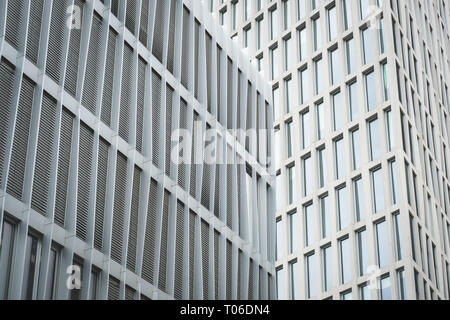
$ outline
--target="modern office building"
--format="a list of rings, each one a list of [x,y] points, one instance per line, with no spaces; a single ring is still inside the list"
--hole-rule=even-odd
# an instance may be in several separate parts
[[[234,41],[243,48],[249,58],[271,84],[273,95],[275,139],[274,155],[279,155],[276,167],[277,205],[277,295],[279,299],[449,299],[450,275],[450,183],[449,178],[450,60],[450,7],[447,1],[357,0],[218,0],[209,2],[209,7]]]
[[[218,24],[202,2],[193,0],[10,0],[0,3],[0,299],[267,299],[275,297],[275,196],[271,172],[269,135],[235,135],[228,129],[272,129],[271,88]],[[213,161],[203,161],[210,150]],[[181,137],[174,133],[183,128]]]

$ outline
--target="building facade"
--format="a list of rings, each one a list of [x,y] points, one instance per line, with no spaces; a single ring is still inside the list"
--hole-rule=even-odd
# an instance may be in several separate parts
[[[449,133],[450,37],[449,26],[450,8],[447,1],[357,0],[215,0],[208,3],[220,23],[271,85],[273,96],[275,139],[277,204],[277,295],[279,299],[449,299],[450,275],[450,230]]]
[[[232,129],[264,129],[273,127],[270,87],[216,22],[201,1],[177,0],[11,0],[0,2],[0,229],[0,299],[267,299],[275,297],[275,213],[272,168],[269,164],[271,150],[268,135],[260,135],[256,138],[233,135]],[[213,162],[202,161],[213,145]],[[183,141],[173,133],[184,129]],[[188,140],[187,148],[175,148]]]

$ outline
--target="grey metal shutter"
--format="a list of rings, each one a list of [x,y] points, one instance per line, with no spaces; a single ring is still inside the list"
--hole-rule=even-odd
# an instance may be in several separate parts
[[[111,120],[112,100],[114,79],[115,63],[115,56],[117,37],[117,32],[110,27],[109,30],[107,49],[107,53],[105,71],[103,89],[103,94],[101,112],[101,119],[107,126],[111,126]]]
[[[138,63],[138,76],[137,99],[137,105],[136,128],[136,150],[142,153],[143,131],[144,108],[145,104],[146,77],[147,64],[144,59],[139,56]]]
[[[119,6],[119,1],[121,0],[111,0],[111,10],[112,14],[116,16],[117,18],[118,14]]]
[[[219,164],[215,164],[215,177],[214,196],[214,215],[218,218],[220,218],[220,168],[224,165]],[[217,147],[219,148],[220,145],[218,143]]]
[[[202,266],[203,286],[203,298],[204,300],[209,299],[209,224],[205,221],[202,218],[201,223],[201,230],[202,252]]]
[[[234,80],[233,77],[233,63],[232,61],[228,56],[227,61],[227,104],[226,109],[227,113],[227,117],[225,125],[227,129],[233,129],[233,114],[234,110],[232,106],[233,102],[232,95],[232,88]]]
[[[161,85],[162,80],[160,76],[155,72],[157,71],[152,70],[152,158],[153,164],[159,168],[163,167],[161,166],[162,162],[161,160],[162,156],[159,151],[161,139],[160,140],[161,110]]]
[[[199,89],[199,70],[200,72],[199,65],[199,56],[200,52],[199,48],[200,40],[199,42],[200,32],[200,24],[197,19],[195,19],[194,28],[194,37],[195,35],[194,44],[194,65],[195,63],[194,72],[194,95],[196,99],[198,99]]]
[[[166,85],[166,133],[165,142],[166,146],[165,153],[165,169],[166,175],[173,178],[171,175],[170,167],[171,161],[171,152],[172,150],[171,145],[172,123],[172,99],[174,91],[169,85]]]
[[[108,300],[119,300],[120,298],[120,281],[117,279],[111,276],[109,276],[109,283],[108,296]]]
[[[242,173],[245,169],[244,165],[238,164],[237,167],[237,202],[238,200],[237,209],[238,209],[237,216],[237,233],[238,231],[240,237],[243,237],[244,229],[244,225],[240,222],[242,221],[242,217],[241,216],[245,214],[244,210],[242,210],[243,206],[246,204],[246,200],[244,197],[243,189],[243,185],[244,181],[242,177]],[[242,159],[239,155],[237,158],[237,163],[242,163]]]
[[[189,70],[190,60],[190,49],[189,51],[190,45],[190,13],[188,9],[183,5],[183,19],[182,46],[182,50],[181,73],[181,83],[188,89]]]
[[[212,164],[203,163],[203,168],[202,186],[201,199],[201,204],[210,211],[210,200],[211,194],[210,190],[211,186],[211,181],[213,170],[214,169]],[[206,129],[210,131],[211,127],[207,122],[206,127]],[[213,142],[208,143],[210,144],[205,144],[205,149]]]
[[[50,163],[52,162],[53,154],[53,145],[55,133],[56,115],[56,100],[49,95],[48,93],[44,92],[42,102],[37,149],[36,156],[31,207],[42,215],[46,216],[51,169]]]
[[[262,283],[263,285],[264,274],[263,269],[260,265],[259,268],[259,277],[258,288],[259,294],[258,299],[260,300],[262,299],[264,294],[263,289],[264,289]]]
[[[216,301],[219,297],[219,257],[220,253],[219,246],[219,241],[220,233],[216,230],[214,230],[214,283],[215,291],[214,296],[215,294],[215,299]]]
[[[103,247],[103,235],[105,207],[106,194],[107,180],[107,173],[108,161],[110,145],[107,141],[100,137],[99,144],[98,158],[97,177],[96,204],[95,222],[94,233],[94,247],[101,251],[102,251]]]
[[[78,170],[78,180],[77,203],[76,236],[86,242],[87,227],[89,210],[90,188],[90,181],[92,174],[92,165],[93,149],[94,131],[89,126],[82,122],[81,122],[80,126]]]
[[[149,6],[149,0],[142,0],[141,11],[140,21],[140,25],[139,40],[143,43],[145,47],[147,47],[148,35],[148,26],[149,18],[148,20]]]
[[[179,2],[174,1],[170,1],[170,6],[169,29],[167,61],[167,68],[173,75],[174,71],[174,66],[175,44],[176,16],[176,4]]]
[[[132,288],[127,285],[125,287],[125,300],[135,300],[136,298],[136,290]]]
[[[46,72],[48,76],[49,76],[58,83],[60,83],[61,67],[61,63],[63,51],[64,33],[66,26],[66,5],[65,1],[53,1],[51,16],[50,30],[48,44],[47,60],[46,65]]]
[[[128,241],[127,260],[127,268],[132,271],[136,273],[136,260],[137,244],[138,222],[138,216],[140,193],[140,180],[142,171],[139,167],[135,165],[134,168],[133,186],[132,193],[132,197],[130,217],[130,221]]]
[[[132,76],[132,69],[133,51],[132,47],[125,42],[123,56],[122,82],[121,83],[121,92],[120,109],[119,136],[129,143],[129,132],[131,124],[131,114]]]
[[[164,190],[163,208],[162,215],[161,241],[160,258],[159,269],[158,288],[163,291],[166,291],[166,279],[167,257],[168,233],[168,219],[169,211],[170,191]]]
[[[22,13],[24,9],[27,4],[25,0],[14,0],[12,1],[8,1],[7,6],[6,29],[5,32],[5,38],[15,49],[19,49],[19,42],[22,34],[24,34],[24,30],[21,30],[22,23],[23,21],[23,17]]]
[[[154,269],[155,246],[156,224],[157,215],[156,208],[157,189],[158,185],[154,179],[151,179],[147,213],[146,227],[144,245],[143,259],[142,268],[142,278],[151,284],[155,283],[153,282],[154,277],[153,273]]]
[[[187,104],[185,100],[181,98],[180,101],[180,118],[179,125],[180,129],[187,129]],[[187,165],[183,162],[178,165],[178,183],[185,191],[186,189],[186,171]]]
[[[94,11],[90,36],[89,46],[83,91],[82,103],[85,108],[95,115],[97,115],[97,95],[99,83],[98,84],[99,76],[99,69],[101,62],[101,47],[102,43],[101,38],[102,22],[102,18]]]
[[[133,35],[135,34],[136,16],[136,5],[138,1],[136,0],[128,0],[126,3],[126,19],[125,23],[126,27],[130,30]]]
[[[54,217],[55,223],[64,228],[67,192],[71,153],[73,129],[73,125],[75,116],[63,106],[62,113],[60,135],[57,180],[56,190],[55,209]]]
[[[184,253],[184,227],[185,223],[184,220],[184,212],[185,208],[183,203],[178,200],[177,203],[176,228],[175,237],[176,237],[175,258],[175,270],[174,295],[175,299],[181,300],[184,298],[183,287],[183,277],[184,263],[183,259]]]
[[[247,87],[247,107],[247,112],[246,127],[245,129],[254,127],[253,126],[253,118],[252,109],[253,111],[252,102],[252,86],[250,82],[248,82]],[[245,144],[245,148],[250,154],[250,141],[249,136],[246,136]]]
[[[67,58],[67,62],[65,74],[65,81],[64,86],[66,91],[70,93],[73,96],[75,96],[77,87],[78,69],[79,63],[80,51],[81,35],[82,29],[71,28],[70,31],[69,49]],[[80,0],[75,0],[74,5],[80,7],[80,12],[82,18],[83,15],[83,7],[84,3]],[[83,26],[83,20],[82,23]]]
[[[140,295],[140,300],[153,300],[143,294]]]
[[[241,300],[243,297],[241,294],[242,287],[241,284],[243,275],[246,273],[243,267],[244,266],[243,262],[244,256],[243,251],[240,249],[239,248],[238,255],[238,270],[237,277],[238,275],[237,290],[237,300]]]
[[[212,58],[213,44],[211,35],[207,32],[205,30],[206,34],[206,69],[207,75],[206,73],[207,79],[207,111],[211,113],[212,111],[212,86],[211,88],[212,82],[213,73],[212,68]]]
[[[226,245],[226,299],[231,301],[232,297],[232,244],[227,238]]]
[[[15,67],[6,60],[2,59],[0,63],[0,111],[2,115],[2,119],[0,122],[0,141],[3,143],[0,143],[0,187],[3,183],[3,174],[6,148],[6,144],[8,133],[9,123],[9,119],[11,115],[12,108],[11,103],[13,91]]]
[[[158,2],[156,5],[155,20],[153,36],[152,53],[162,64],[163,60],[162,58],[164,41],[165,37],[164,38],[165,21],[167,21],[167,17],[165,15],[165,11],[166,11],[164,7],[167,0],[154,0]]]
[[[189,298],[191,301],[194,297],[194,291],[193,293],[194,285],[194,271],[195,263],[194,265],[195,236],[195,222],[196,214],[191,210],[189,210]]]
[[[243,77],[242,72],[239,68],[238,70],[238,74],[237,91],[237,101],[236,120],[236,127],[237,129],[241,129],[241,116],[243,111],[241,105],[241,99],[242,93],[241,86],[243,83],[242,79]],[[240,142],[240,137],[239,140]]]
[[[235,190],[235,186],[233,185],[232,172],[234,166],[235,168],[235,165],[226,165],[227,170],[226,171],[226,207],[227,205],[226,212],[226,225],[231,229],[233,229],[232,219],[233,207],[232,205],[233,197],[232,191]],[[227,158],[231,152],[231,148],[227,147],[227,154],[228,152]]]
[[[254,300],[253,285],[254,287],[254,263],[253,259],[250,258],[249,270],[249,274],[248,293],[248,299],[250,300]]]
[[[222,101],[222,97],[224,93],[223,91],[222,80],[222,70],[221,66],[222,62],[221,59],[222,53],[222,49],[218,44],[216,47],[216,67],[217,65],[216,74],[217,79],[216,84],[216,92],[217,100],[216,113],[217,121],[223,125],[223,121],[221,113],[222,108],[223,110]]]
[[[113,214],[112,237],[111,246],[111,258],[120,264],[122,263],[122,254],[123,240],[124,224],[125,204],[126,184],[127,162],[127,157],[118,151],[117,154],[116,180],[115,181],[114,207]]]
[[[21,90],[15,126],[14,138],[13,143],[7,188],[7,193],[22,201],[22,195],[26,162],[29,133],[32,110],[33,96],[35,85],[28,77],[24,76],[22,82]]]
[[[192,142],[192,149],[191,153],[192,159],[191,157],[190,174],[190,194],[192,197],[197,199],[198,197],[196,193],[196,189],[197,183],[196,178],[197,171],[197,167],[201,168],[201,165],[199,165],[195,164],[195,155],[196,151],[195,148],[196,146],[193,140]],[[199,117],[198,113],[194,110],[193,120],[193,124],[192,128],[194,128],[196,122],[199,121]],[[194,137],[194,129],[192,129],[191,134],[192,137]]]
[[[27,42],[26,57],[35,64],[37,64],[40,40],[44,0],[31,0],[30,7],[28,26]]]
[[[268,299],[272,299],[272,295],[271,294],[273,289],[272,288],[273,283],[272,278],[272,276],[269,272],[268,275],[267,280],[268,286]]]

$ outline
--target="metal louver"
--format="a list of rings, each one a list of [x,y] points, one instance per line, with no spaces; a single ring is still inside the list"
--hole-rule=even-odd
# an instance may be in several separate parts
[[[216,74],[216,87],[217,103],[216,112],[217,120],[221,125],[225,125],[223,124],[222,113],[223,105],[222,100],[224,92],[222,82],[223,84],[222,77],[222,66],[221,68],[222,60],[222,49],[218,44],[216,47],[216,67],[217,65]]]
[[[201,223],[201,230],[202,252],[202,265],[203,287],[203,299],[208,299],[209,297],[209,241],[209,224],[205,221],[202,218]]]
[[[226,242],[226,299],[231,301],[232,297],[232,244],[228,239]]]
[[[27,47],[26,54],[27,58],[35,64],[37,64],[39,50],[41,30],[43,9],[44,7],[44,0],[31,0],[30,4],[30,8],[28,26],[27,43]]]
[[[42,103],[39,130],[37,149],[36,155],[32,197],[31,206],[36,211],[45,216],[47,212],[48,195],[51,171],[51,166],[53,155],[53,145],[55,133],[56,119],[56,101],[48,93],[44,92]]]
[[[199,42],[200,34],[200,23],[195,18],[194,23],[194,37],[195,35],[194,44],[194,62],[195,66],[194,75],[194,96],[197,100],[198,99],[199,89],[199,79],[200,73],[199,75],[200,68],[199,64],[200,60],[199,54],[200,55],[199,49],[200,40]]]
[[[114,207],[113,214],[112,237],[111,244],[111,258],[120,264],[122,259],[123,236],[124,228],[125,201],[126,187],[127,159],[122,153],[118,152],[117,153],[116,179],[115,182]]]
[[[164,190],[163,208],[162,215],[161,239],[159,266],[158,288],[163,291],[166,291],[166,279],[167,257],[168,233],[168,220],[169,210],[170,192]]]
[[[46,67],[46,72],[48,76],[58,83],[60,82],[61,69],[61,65],[63,50],[64,32],[66,25],[66,18],[65,20],[66,10],[65,1],[53,1],[52,7],[50,29],[48,44],[48,49]]]
[[[142,278],[148,282],[152,284],[154,283],[154,277],[153,270],[154,272],[155,242],[156,226],[157,214],[156,209],[157,187],[158,187],[157,182],[152,178],[150,184],[150,189],[148,201],[147,217],[144,243],[144,247],[142,269]]]
[[[166,3],[169,3],[165,0],[153,0],[157,1],[156,8],[155,16],[154,31],[152,50],[153,55],[162,63],[163,61],[162,57],[163,51],[164,39],[165,19],[164,8]]]
[[[203,168],[201,199],[201,204],[210,211],[210,201],[211,191],[210,193],[211,186],[211,182],[213,171],[214,166],[211,164],[205,163],[203,164]],[[211,143],[214,143],[214,140],[208,144],[205,141],[205,149],[208,148]],[[209,124],[207,124],[206,129],[210,131],[211,128]]]
[[[27,4],[25,0],[16,0],[12,1],[8,1],[7,8],[6,27],[5,34],[5,38],[15,49],[19,49],[19,42],[22,34],[21,29],[23,20],[23,16],[22,14]]]
[[[174,67],[175,43],[176,13],[176,4],[179,2],[174,1],[170,1],[169,4],[170,4],[169,31],[168,40],[167,61],[167,68],[173,75],[174,73]]]
[[[119,3],[120,0],[111,0],[111,10],[112,14],[116,16],[117,17],[118,17]]]
[[[110,146],[108,142],[102,138],[100,138],[99,143],[97,175],[96,207],[95,218],[94,241],[94,247],[101,251],[102,251],[103,247],[103,230],[104,226],[105,204],[106,197],[107,179],[107,172],[109,152]]]
[[[138,63],[138,71],[137,104],[136,129],[136,150],[142,153],[143,137],[143,128],[144,112],[145,100],[146,80],[146,76],[147,64],[144,59],[139,56]]]
[[[206,63],[207,95],[207,111],[211,113],[212,111],[212,78],[214,74],[212,68],[212,59],[213,45],[212,38],[210,34],[206,32]]]
[[[135,300],[136,298],[136,290],[126,285],[125,288],[125,300]]]
[[[254,278],[254,263],[253,259],[250,259],[249,270],[249,274],[248,293],[248,299],[250,300],[254,300],[254,292],[253,287],[255,279]]]
[[[175,299],[180,300],[184,298],[183,285],[183,275],[184,263],[183,259],[184,253],[184,227],[185,223],[184,218],[184,212],[185,208],[183,202],[178,200],[177,203],[176,228],[175,238],[176,243],[175,252],[175,272],[174,295]]]
[[[128,28],[134,36],[135,33],[136,17],[136,4],[139,2],[137,1],[127,1],[126,4],[126,19],[125,24],[127,29]]]
[[[167,176],[171,177],[170,165],[171,163],[171,152],[172,150],[171,145],[172,123],[172,109],[173,111],[172,103],[174,90],[168,85],[166,87],[166,131],[165,136],[166,134],[165,141],[166,146],[165,149],[165,172]]]
[[[110,27],[108,36],[107,51],[104,80],[103,89],[103,94],[101,112],[101,119],[107,126],[111,125],[112,100],[114,83],[115,63],[115,55],[117,39],[117,32]]]
[[[195,268],[194,261],[195,239],[195,223],[196,215],[193,210],[189,210],[189,298],[191,301],[194,297],[194,266]]]
[[[181,99],[180,100],[180,115],[179,128],[182,129],[187,129],[187,104],[185,100]],[[183,162],[181,162],[178,166],[178,183],[185,191],[186,189],[186,177],[187,169],[186,171],[187,165]]]
[[[149,12],[149,1],[151,0],[142,0],[141,10],[140,23],[139,39],[141,43],[143,43],[147,48],[148,34]]]
[[[155,72],[157,71],[152,70],[152,147],[152,158],[153,164],[159,168],[162,168],[162,162],[161,160],[162,156],[159,151],[160,147],[161,139],[160,135],[161,115],[161,92],[162,80],[160,76]]]
[[[219,241],[220,233],[216,230],[214,230],[214,286],[215,290],[214,294],[215,300],[219,300],[219,257],[220,253],[219,248]]]
[[[117,279],[109,275],[108,297],[108,300],[119,300],[120,296],[120,281]]]
[[[190,64],[190,25],[190,13],[188,9],[183,5],[183,20],[182,31],[183,29],[182,36],[182,46],[181,51],[182,49],[181,74],[181,82],[184,87],[189,89],[188,82],[189,77],[188,73]]]
[[[131,123],[131,112],[132,78],[132,70],[133,50],[129,44],[125,43],[124,47],[123,58],[123,63],[121,89],[120,107],[119,132],[119,136],[129,143],[129,134]]]
[[[128,239],[127,262],[127,267],[130,271],[136,272],[136,261],[138,224],[139,196],[140,198],[140,182],[141,174],[142,170],[138,166],[134,166],[132,197],[130,217],[130,222]]]
[[[200,165],[195,164],[195,157],[196,149],[195,140],[191,145],[192,148],[191,153],[190,175],[190,185],[189,190],[192,197],[197,199],[196,189],[197,183],[197,167],[200,167]],[[195,124],[198,120],[199,122],[199,117],[198,112],[194,111],[192,128],[191,132],[191,136],[194,137],[194,130]]]

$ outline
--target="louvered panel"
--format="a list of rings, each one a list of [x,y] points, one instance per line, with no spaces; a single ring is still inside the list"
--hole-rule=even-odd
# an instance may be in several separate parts
[[[135,300],[136,298],[136,290],[126,285],[125,288],[125,300]]]
[[[220,255],[219,248],[219,239],[220,235],[218,231],[214,229],[214,280],[215,286],[214,284],[215,290],[215,294],[214,292],[215,299],[216,301],[219,297],[219,253]]]
[[[180,118],[179,125],[180,129],[187,129],[187,103],[182,98],[180,101]],[[186,172],[187,165],[183,162],[178,165],[178,183],[185,191],[186,189],[186,176],[187,170]]]
[[[120,264],[122,263],[122,249],[123,245],[124,223],[125,204],[126,184],[127,158],[122,153],[118,152],[117,157],[116,177],[115,186],[114,202],[113,219],[112,231],[111,252],[111,258]]]
[[[129,143],[129,134],[131,123],[131,107],[132,85],[132,69],[133,49],[126,43],[125,43],[123,55],[122,84],[121,82],[121,95],[119,129],[119,136]]]
[[[155,20],[153,38],[152,52],[155,57],[162,63],[163,62],[162,58],[164,41],[164,36],[165,20],[166,22],[168,17],[165,16],[165,11],[164,7],[167,2],[166,0],[154,0],[157,1],[156,7]]]
[[[226,222],[227,226],[231,229],[233,229],[232,219],[233,207],[232,203],[233,199],[233,190],[235,190],[234,186],[232,182],[232,172],[234,165],[226,165],[227,169],[226,178],[226,191],[227,207]],[[228,152],[231,152],[230,148]]]
[[[148,282],[152,284],[154,283],[154,277],[153,273],[154,269],[155,246],[156,226],[157,213],[156,211],[157,203],[156,205],[157,193],[157,183],[155,180],[151,179],[149,196],[148,200],[148,204],[146,226],[142,269],[142,278]]]
[[[47,212],[47,207],[51,169],[50,163],[51,164],[53,156],[53,145],[55,132],[56,116],[56,101],[45,92],[44,93],[42,103],[40,119],[38,140],[36,156],[31,207],[41,214],[45,216]]]
[[[99,74],[99,70],[101,62],[101,41],[102,19],[96,12],[94,12],[91,31],[90,36],[89,46],[83,91],[82,103],[84,107],[88,109],[92,114],[97,115],[97,98]]]
[[[215,177],[214,196],[214,214],[218,219],[220,216],[220,193],[219,195],[220,189],[220,168],[224,165],[218,164],[216,164],[215,167]]]
[[[216,113],[217,121],[223,125],[222,119],[222,115],[221,115],[223,107],[222,104],[222,97],[224,93],[223,91],[222,80],[222,70],[221,66],[222,62],[221,60],[222,50],[219,45],[217,45],[216,50],[216,67],[217,65],[216,74],[217,79],[216,84],[217,106]]]
[[[252,85],[248,81],[247,88],[247,106],[248,106],[246,111],[247,115],[246,123],[246,127],[245,129],[249,128],[253,128],[252,120],[253,118],[253,110],[252,105],[253,107],[252,96]],[[245,148],[249,153],[250,151],[250,141],[248,136],[246,136],[245,144]]]
[[[148,25],[149,19],[148,15],[149,11],[149,0],[142,0],[141,10],[140,23],[139,40],[145,45],[143,46],[147,46],[148,36]]]
[[[27,152],[32,106],[34,89],[35,85],[28,77],[24,76],[22,82],[21,90],[17,112],[13,144],[11,156],[9,174],[7,188],[7,193],[22,201],[22,195],[24,179],[25,168],[27,156]]]
[[[136,6],[138,2],[137,0],[128,0],[126,3],[126,19],[125,23],[126,27],[130,30],[133,35],[135,34],[136,14]]]
[[[172,99],[174,91],[168,84],[166,87],[166,122],[165,120],[166,126],[166,133],[165,142],[166,146],[165,151],[165,171],[166,175],[173,178],[171,175],[170,167],[171,161],[171,153],[172,149],[171,145],[172,123]]]
[[[236,129],[241,129],[241,116],[243,111],[241,105],[241,98],[242,94],[241,85],[243,83],[242,78],[243,78],[242,73],[239,69],[238,72],[237,91],[237,101],[236,120]],[[240,138],[239,141],[241,141]]]
[[[112,97],[113,93],[114,76],[115,56],[117,38],[117,34],[110,26],[108,38],[107,53],[105,71],[103,89],[103,94],[101,112],[101,119],[106,125],[110,126],[111,124]]]
[[[228,58],[227,61],[227,106],[226,108],[227,112],[227,116],[226,127],[229,129],[233,129],[233,110],[234,112],[233,105],[232,92],[234,79],[233,78],[233,67],[232,69],[233,64],[230,58]]]
[[[154,71],[152,71],[152,154],[152,158],[153,164],[159,168],[161,168],[162,161],[161,160],[162,156],[159,151],[160,149],[161,136],[160,132],[161,118],[161,81],[161,77]]]
[[[2,115],[2,121],[0,121],[0,141],[3,141],[0,144],[0,187],[3,183],[3,175],[6,147],[6,143],[8,134],[9,120],[11,114],[12,108],[12,99],[14,80],[14,73],[15,69],[13,65],[6,61],[7,60],[2,59],[0,63],[0,111]]]
[[[249,270],[249,274],[248,293],[248,299],[250,300],[254,300],[253,290],[254,280],[254,263],[253,259],[250,259]]]
[[[190,49],[189,51],[190,43],[190,13],[187,8],[183,6],[183,17],[182,46],[182,50],[181,73],[181,83],[188,89],[188,85],[190,58]]]
[[[272,290],[273,283],[271,274],[268,273],[267,281],[268,293],[268,299],[272,299],[272,297],[271,293],[273,289]]]
[[[63,107],[62,113],[60,135],[57,180],[56,190],[55,209],[54,217],[55,223],[64,228],[66,203],[68,183],[70,160],[72,141],[73,124],[75,116],[69,111]]]
[[[203,285],[203,299],[209,299],[209,226],[207,222],[202,219],[201,222],[201,229],[202,251],[202,265]]]
[[[142,153],[143,133],[143,125],[144,113],[145,97],[146,75],[147,63],[139,56],[138,65],[138,77],[137,100],[137,106],[136,129],[136,150]]]
[[[24,33],[24,30],[21,29],[23,18],[22,12],[27,4],[26,0],[14,0],[12,1],[8,1],[7,8],[6,27],[5,34],[5,38],[15,49],[19,49],[19,43],[20,39]]]
[[[260,300],[262,299],[264,294],[263,289],[264,289],[262,285],[263,284],[264,276],[263,269],[260,265],[259,268],[259,294],[258,299]]]
[[[166,278],[167,256],[168,232],[168,221],[170,193],[166,190],[164,190],[163,210],[162,215],[161,241],[160,258],[159,269],[158,288],[163,291],[166,291]]]
[[[194,27],[194,33],[195,37],[194,42],[194,62],[195,66],[194,73],[194,95],[196,99],[198,99],[199,87],[199,70],[200,72],[199,65],[199,54],[200,54],[199,50],[200,24],[197,20],[195,20]]]
[[[64,31],[66,27],[66,6],[65,1],[53,1],[51,16],[50,30],[48,44],[48,49],[46,67],[46,72],[48,76],[49,76],[58,83],[60,82],[61,68],[61,63],[63,51]]]
[[[70,31],[69,49],[67,59],[67,63],[65,73],[65,81],[64,86],[66,91],[70,93],[73,96],[75,96],[77,87],[78,70],[80,54],[81,34],[83,22],[81,18],[82,25],[80,29],[75,28],[71,28]],[[83,16],[84,2],[80,0],[74,0],[74,5],[81,9],[80,10],[81,17]]]
[[[244,298],[241,295],[241,286],[242,278],[245,273],[243,266],[243,251],[240,249],[239,248],[238,255],[238,272],[237,277],[238,275],[237,290],[237,300],[240,300]]]
[[[119,2],[121,0],[111,0],[111,10],[112,14],[116,16],[116,17],[118,16]]]
[[[232,243],[228,240],[227,239],[226,246],[226,299],[231,301],[232,297]]]
[[[207,108],[208,112],[212,113],[212,79],[213,75],[212,66],[212,59],[213,45],[212,38],[207,32],[206,35],[206,69],[207,75],[206,73],[207,79]]]
[[[120,298],[120,281],[117,279],[111,276],[109,276],[109,283],[108,296],[108,300],[119,300]]]
[[[196,146],[195,143],[192,143],[191,157],[190,174],[190,194],[192,197],[197,199],[196,191],[197,181],[196,173],[197,175],[197,169],[201,169],[201,165],[199,165],[195,164],[195,158],[194,158],[196,150],[195,149]],[[199,121],[199,116],[194,110],[193,123],[192,128],[194,128],[197,121]],[[194,129],[192,129],[191,134],[192,137],[194,137]]]
[[[246,202],[242,188],[242,183],[243,183],[242,179],[241,170],[244,170],[244,165],[237,165],[237,200],[238,202],[237,207],[238,211],[236,217],[237,215],[237,230],[241,238],[243,235],[244,227],[241,222],[241,215],[244,214],[242,208],[242,207]],[[237,163],[241,163],[244,161],[238,155],[237,162]]]
[[[103,234],[105,207],[106,194],[107,182],[107,175],[108,159],[110,146],[107,141],[100,137],[99,144],[98,158],[97,177],[96,205],[95,221],[94,234],[94,247],[101,251],[102,251],[103,247]]]
[[[44,4],[44,0],[31,0],[28,24],[27,45],[26,54],[27,58],[35,64],[37,64],[39,48],[41,31],[42,17]]]
[[[142,294],[140,296],[140,300],[153,300],[148,297]]]
[[[92,173],[93,142],[94,138],[94,131],[84,123],[82,121],[80,127],[79,148],[78,171],[78,181],[77,204],[76,234],[81,240],[86,241],[87,228],[89,209],[90,187],[90,180]]]
[[[170,1],[170,9],[169,32],[168,45],[167,68],[173,75],[174,71],[174,64],[175,46],[176,14],[176,6],[177,2],[175,1]]]
[[[174,297],[179,300],[183,299],[183,276],[184,264],[183,260],[184,234],[184,204],[178,200],[177,203],[176,229],[175,235],[176,239],[175,258],[175,270]]]
[[[138,212],[139,208],[140,188],[140,179],[142,170],[139,167],[135,166],[134,171],[133,185],[130,218],[130,223],[128,240],[127,261],[127,268],[132,271],[136,273],[136,261],[138,224]]]
[[[201,203],[202,205],[209,210],[210,210],[210,203],[211,191],[210,193],[212,175],[214,167],[210,164],[204,163],[203,166],[203,172],[202,181],[201,186],[202,184]],[[206,148],[210,148],[210,143],[205,143],[205,151],[207,149]],[[207,124],[206,127],[207,130],[210,130],[211,128],[209,124]],[[205,155],[208,156],[208,154]]]
[[[194,270],[195,264],[194,264],[195,236],[195,222],[196,214],[191,210],[189,210],[189,299],[193,300],[194,296]]]

